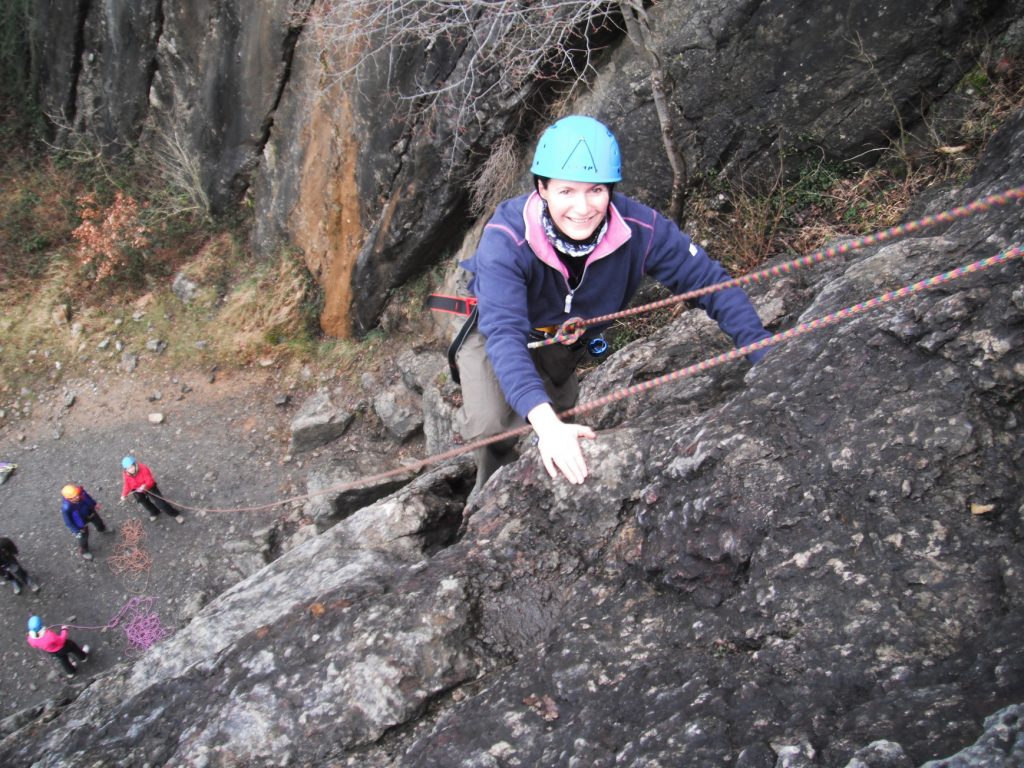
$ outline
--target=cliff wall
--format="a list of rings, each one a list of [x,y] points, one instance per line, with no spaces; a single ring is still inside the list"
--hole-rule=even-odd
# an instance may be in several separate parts
[[[373,328],[392,289],[458,248],[470,222],[466,190],[498,138],[513,134],[528,151],[555,95],[543,76],[514,90],[495,88],[494,76],[466,77],[481,51],[478,39],[410,46],[393,56],[333,46],[321,21],[332,6],[312,0],[270,0],[253,5],[236,0],[212,3],[195,0],[44,0],[34,5],[34,66],[41,102],[65,139],[70,130],[92,136],[113,153],[139,144],[159,151],[170,174],[193,170],[213,212],[224,211],[245,202],[254,208],[253,244],[258,255],[284,247],[299,248],[325,293],[321,327],[336,337]],[[920,122],[974,64],[979,50],[1022,15],[1022,0],[965,3],[907,0],[898,3],[722,0],[664,0],[648,9],[653,45],[665,65],[673,124],[691,172],[749,175],[772,165],[781,153],[807,152],[824,159],[872,158],[872,150]],[[594,31],[588,81],[562,109],[591,113],[611,124],[623,145],[626,173],[624,190],[657,207],[667,204],[670,180],[652,99],[647,58],[613,21]],[[423,112],[407,97],[426,81],[437,91],[452,87],[454,96]]]

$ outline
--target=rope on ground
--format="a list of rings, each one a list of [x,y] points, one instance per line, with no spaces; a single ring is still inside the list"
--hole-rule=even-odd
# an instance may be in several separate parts
[[[1024,187],[1014,187],[1000,193],[996,193],[948,210],[822,249],[800,258],[743,276],[639,306],[587,319],[575,318],[568,320],[549,338],[529,343],[528,348],[537,348],[558,343],[571,343],[582,335],[583,328],[641,314],[701,297],[717,291],[738,287],[787,274],[829,259],[942,224],[950,223],[991,209],[997,206],[1005,206],[1024,199]]]
[[[106,631],[121,626],[131,649],[142,652],[170,633],[161,623],[159,616],[153,609],[155,598],[138,594],[128,600],[115,616],[103,626],[93,626],[69,624],[62,625],[70,629],[92,631]],[[119,542],[115,547],[114,554],[107,558],[108,566],[114,574],[122,577],[129,591],[140,591],[131,588],[133,584],[137,586],[140,580],[147,584],[153,558],[141,547],[146,532],[138,519],[130,519],[121,525]]]
[[[65,624],[68,629],[91,631],[105,631],[121,626],[131,647],[139,651],[144,651],[168,634],[168,630],[162,626],[158,614],[151,609],[156,598],[145,596],[136,596],[129,599],[114,617],[104,625],[96,626]]]
[[[835,324],[883,305],[954,280],[965,275],[978,272],[1021,256],[1021,245],[1016,245],[999,254],[944,272],[826,315],[803,323],[755,343],[721,354],[651,380],[617,390],[605,396],[586,402],[559,414],[563,418],[587,413],[670,382],[685,378],[765,348],[783,343],[793,338]],[[520,436],[532,431],[532,425],[526,424],[516,428],[460,446],[393,469],[316,491],[254,506],[223,508],[190,507],[176,501],[170,502],[179,508],[205,512],[244,512],[268,510],[286,504],[303,501],[327,494],[338,493],[418,471],[428,466],[440,463],[494,443]]]
[[[152,565],[152,557],[141,545],[145,537],[145,532],[141,522],[137,519],[131,518],[123,523],[120,530],[120,541],[114,548],[114,553],[106,559],[107,565],[115,575],[121,576],[129,591],[139,593],[145,591]],[[142,589],[135,588],[141,584]]]

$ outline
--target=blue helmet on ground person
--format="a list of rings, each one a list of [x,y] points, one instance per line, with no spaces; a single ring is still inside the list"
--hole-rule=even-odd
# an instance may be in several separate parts
[[[560,119],[545,130],[538,143],[531,168],[531,174],[551,179],[599,184],[621,182],[621,159],[619,147],[614,135],[604,124],[591,117],[580,115],[574,115]]]
[[[34,633],[38,633],[42,630],[44,625],[42,619],[36,615],[29,618],[27,625],[29,631]]]
[[[136,464],[136,460],[134,456],[130,455],[126,455],[121,462],[122,467],[125,471],[129,469]]]

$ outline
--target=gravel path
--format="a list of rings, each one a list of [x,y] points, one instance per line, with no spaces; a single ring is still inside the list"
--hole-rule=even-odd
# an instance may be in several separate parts
[[[305,394],[292,389],[290,406],[274,405],[290,389],[271,368],[237,373],[124,374],[99,381],[67,381],[20,399],[32,403],[31,415],[0,427],[0,460],[14,461],[19,467],[0,488],[0,535],[12,538],[20,548],[22,565],[43,585],[40,592],[15,595],[7,582],[0,583],[0,601],[5,619],[0,634],[5,697],[0,698],[0,718],[68,691],[67,687],[85,685],[93,674],[138,655],[123,630],[72,630],[71,636],[94,649],[75,680],[67,681],[55,660],[28,646],[25,640],[27,617],[38,613],[47,624],[106,625],[135,594],[150,596],[161,626],[172,629],[182,625],[207,601],[263,565],[268,532],[279,520],[297,521],[299,504],[255,512],[186,511],[184,526],[162,516],[153,523],[135,502],[120,503],[120,457],[131,452],[151,467],[165,496],[201,509],[255,505],[304,492],[306,469],[288,456],[289,422]],[[60,487],[69,482],[81,483],[100,504],[102,516],[114,533],[89,535],[94,561],[82,560],[60,516]],[[140,546],[153,558],[149,572],[130,580],[114,574],[108,561],[122,537],[122,524],[133,518],[143,522],[145,536]],[[164,424],[150,424],[149,413],[164,413]]]

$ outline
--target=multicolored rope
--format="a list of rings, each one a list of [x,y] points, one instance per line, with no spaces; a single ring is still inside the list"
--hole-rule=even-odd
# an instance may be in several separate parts
[[[1022,255],[1021,247],[1016,245],[999,254],[933,276],[815,319],[805,322],[755,343],[744,346],[650,380],[617,390],[603,397],[595,399],[564,412],[560,416],[574,416],[589,412],[626,398],[692,375],[745,356],[755,351],[784,342],[796,337],[837,323],[885,304],[956,279],[964,275],[978,272]]]
[[[839,322],[882,305],[1013,259],[1022,255],[1022,251],[1019,245],[998,254],[931,277],[801,324],[755,343],[727,352],[653,379],[614,391],[605,396],[586,402],[559,414],[562,418],[587,413],[670,382],[680,380],[767,347],[783,343],[793,338]],[[532,431],[530,423],[393,469],[316,491],[265,504],[244,507],[224,508],[199,508],[173,502],[179,508],[205,512],[237,512],[260,511],[328,494],[344,492],[359,487],[418,472],[425,467],[441,463],[494,443],[522,436]]]
[[[115,546],[113,554],[106,559],[107,565],[114,574],[122,577],[126,587],[130,592],[141,593],[145,591],[152,565],[152,558],[142,545],[146,533],[140,521],[133,518],[124,522],[121,527],[121,541]]]
[[[582,333],[584,328],[652,311],[694,299],[718,291],[741,286],[788,274],[800,269],[864,248],[987,211],[997,206],[1005,206],[1024,199],[1024,187],[1014,187],[1000,193],[993,194],[958,207],[847,241],[835,246],[830,246],[794,260],[739,277],[636,307],[588,319],[574,318],[568,320],[549,338],[529,343],[528,348],[537,348],[558,343],[572,344]]]

